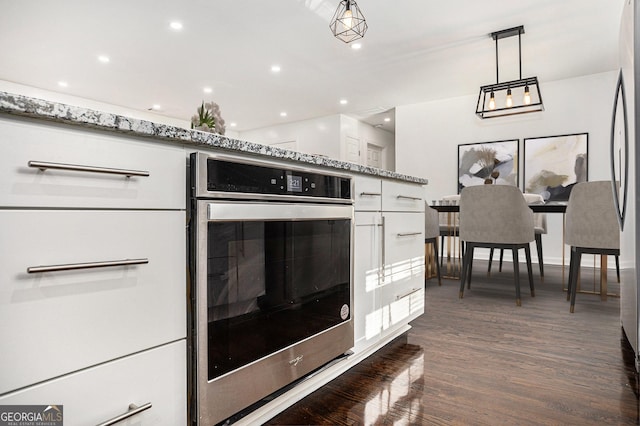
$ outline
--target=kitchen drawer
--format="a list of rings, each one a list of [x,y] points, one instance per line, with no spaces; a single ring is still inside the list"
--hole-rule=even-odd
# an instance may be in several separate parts
[[[181,211],[0,210],[0,234],[4,253],[0,258],[0,336],[4,369],[0,369],[0,394],[44,380],[185,337],[186,333],[186,294],[185,213]],[[27,272],[29,267],[126,260],[124,259],[149,259],[147,264],[102,267],[52,272]]]
[[[391,285],[386,285],[380,289],[381,307],[380,318],[382,333],[383,335],[403,326],[424,313],[425,302],[424,297],[424,276],[416,271],[414,274],[397,280]]]
[[[23,389],[0,397],[0,405],[63,405],[64,426],[84,425],[96,425],[128,411],[130,403],[140,406],[151,402],[151,407],[120,422],[119,425],[161,425],[174,426],[187,424],[186,397],[186,340],[182,340],[146,351]],[[50,361],[43,358],[41,362]]]
[[[382,211],[406,211],[423,212],[425,207],[424,198],[424,191],[422,185],[394,181],[382,180]]]
[[[355,198],[354,203],[354,207],[356,211],[380,211],[381,209],[382,190],[381,185],[381,179],[361,176],[355,176],[354,183]]]
[[[384,275],[388,276],[417,267],[424,267],[424,213],[383,212],[384,224],[384,242],[383,253]]]
[[[63,128],[53,124],[28,122],[16,119],[2,117],[0,121],[0,140],[5,148],[0,159],[0,207],[55,207],[186,209],[186,161],[183,149],[178,147],[142,141],[132,137],[100,133],[79,128]],[[42,162],[74,167],[79,166],[110,169],[111,173],[65,169],[29,167],[29,162]],[[116,171],[123,173],[135,171],[146,172],[148,176],[116,174]]]

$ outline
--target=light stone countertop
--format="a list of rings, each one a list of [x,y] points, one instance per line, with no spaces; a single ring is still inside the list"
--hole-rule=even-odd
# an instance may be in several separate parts
[[[0,109],[1,113],[28,117],[111,132],[155,139],[159,142],[168,141],[189,144],[202,148],[212,148],[240,154],[245,153],[346,171],[421,184],[429,183],[426,179],[401,174],[394,172],[328,158],[323,156],[302,153],[231,138],[221,135],[167,125],[84,108],[0,91]]]

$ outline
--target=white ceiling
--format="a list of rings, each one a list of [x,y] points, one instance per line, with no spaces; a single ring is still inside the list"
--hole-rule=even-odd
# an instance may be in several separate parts
[[[163,115],[188,120],[203,100],[219,103],[225,123],[236,122],[238,131],[339,113],[365,118],[372,124],[382,123],[383,114],[396,106],[477,93],[480,85],[495,83],[495,45],[488,33],[524,24],[522,40],[522,77],[538,76],[544,92],[544,82],[617,69],[619,20],[625,0],[463,0],[449,1],[403,0],[357,0],[369,26],[358,52],[332,36],[328,24],[340,0],[116,0],[94,1],[0,0],[0,79],[140,110],[159,104]],[[517,37],[500,40],[500,82],[517,78]],[[184,23],[181,32],[169,29],[172,20]],[[105,65],[97,60],[98,55],[108,55],[111,61]],[[282,71],[275,75],[270,69],[276,63]],[[68,81],[67,89],[57,86],[60,80]],[[212,87],[213,94],[203,94],[203,87]],[[348,105],[339,105],[340,98],[348,99]],[[469,105],[471,115],[476,105]]]

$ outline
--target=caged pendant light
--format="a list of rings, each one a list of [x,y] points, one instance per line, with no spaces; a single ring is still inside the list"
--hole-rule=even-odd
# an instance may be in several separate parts
[[[476,109],[476,113],[481,119],[543,111],[544,107],[537,77],[522,78],[521,37],[524,32],[524,27],[520,26],[491,33],[491,37],[495,40],[496,48],[496,84],[481,86]],[[498,40],[517,35],[518,37],[519,69],[519,79],[500,83],[498,63]]]
[[[367,30],[368,26],[362,13],[355,0],[342,0],[339,5],[333,17],[330,22],[330,28],[334,36],[346,43],[362,38]]]

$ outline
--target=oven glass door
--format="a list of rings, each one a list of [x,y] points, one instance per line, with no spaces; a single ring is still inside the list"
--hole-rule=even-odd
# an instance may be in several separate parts
[[[209,202],[206,229],[206,289],[202,289],[206,295],[206,338],[208,379],[212,380],[350,319],[351,284],[351,242],[352,206],[346,206],[231,203]]]

